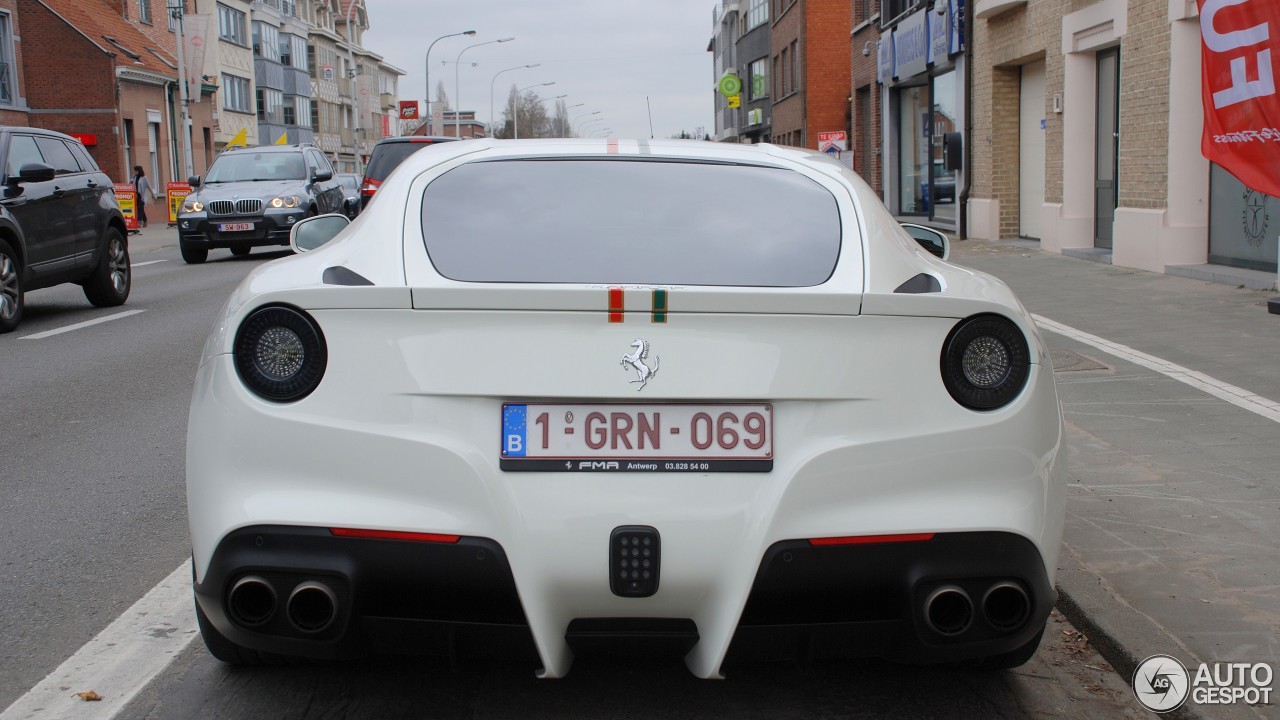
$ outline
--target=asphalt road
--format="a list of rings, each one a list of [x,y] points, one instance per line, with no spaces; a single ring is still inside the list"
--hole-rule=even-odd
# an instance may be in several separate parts
[[[192,380],[206,334],[229,291],[254,267],[279,253],[233,258],[223,250],[202,266],[185,266],[173,245],[151,230],[148,242],[133,241],[134,291],[125,308],[93,309],[75,286],[30,292],[23,326],[0,339],[0,405],[8,416],[0,426],[0,544],[0,709],[19,698],[189,556],[183,477],[186,419]],[[985,717],[1139,717],[1130,690],[1069,624],[1055,616],[1037,658],[1014,673],[978,673],[946,668],[922,669],[863,662],[829,666],[749,665],[730,669],[724,682],[695,681],[679,662],[655,666],[609,662],[579,663],[564,681],[534,681],[532,667],[503,664],[459,664],[426,659],[381,658],[372,661],[245,670],[226,667],[209,656],[197,639],[118,715],[129,718],[288,717],[292,718],[529,717]],[[54,335],[33,338],[49,331],[138,309],[143,312]]]

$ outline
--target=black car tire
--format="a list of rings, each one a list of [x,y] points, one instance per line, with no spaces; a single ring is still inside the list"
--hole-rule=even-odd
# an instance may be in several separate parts
[[[194,245],[180,240],[179,244],[182,258],[188,264],[200,264],[205,262],[208,257],[208,248]]]
[[[6,241],[0,239],[0,333],[7,333],[15,330],[21,319],[24,306],[24,293],[22,287],[22,269],[17,255]]]
[[[247,244],[235,244],[230,247],[230,250],[233,256],[246,256],[250,254],[252,247]]]
[[[131,286],[131,266],[126,239],[116,227],[109,227],[106,233],[106,239],[96,268],[83,285],[84,294],[91,304],[97,307],[114,307],[124,304],[130,294]]]

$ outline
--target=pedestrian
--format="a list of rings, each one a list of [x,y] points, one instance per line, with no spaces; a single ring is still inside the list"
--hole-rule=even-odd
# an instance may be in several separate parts
[[[156,196],[146,176],[142,166],[139,165],[134,167],[134,174],[132,182],[134,186],[137,195],[135,205],[140,226],[144,228],[147,226],[146,204],[149,200],[155,200]]]

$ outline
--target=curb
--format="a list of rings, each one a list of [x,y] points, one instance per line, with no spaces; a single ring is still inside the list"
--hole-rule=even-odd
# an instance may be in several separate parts
[[[1083,565],[1074,549],[1064,543],[1057,579],[1058,599],[1057,608],[1077,629],[1083,632],[1097,651],[1131,687],[1134,671],[1145,658],[1158,654],[1165,654],[1184,660],[1184,664],[1190,666],[1204,661],[1150,617],[1133,608],[1100,576]],[[1257,708],[1242,705],[1205,707],[1194,704],[1189,700],[1175,711],[1158,715],[1152,711],[1151,717],[1164,717],[1179,720],[1219,720],[1225,718],[1258,718]],[[1134,704],[1141,709],[1135,698]]]

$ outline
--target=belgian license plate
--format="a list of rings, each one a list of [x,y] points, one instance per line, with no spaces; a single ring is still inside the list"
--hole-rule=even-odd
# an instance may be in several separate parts
[[[505,471],[590,472],[770,472],[773,466],[773,405],[766,403],[719,404],[578,404],[504,403],[502,410],[502,436],[500,444],[500,468]]]
[[[219,225],[219,232],[235,232],[252,231],[255,227],[254,223],[223,223]]]

